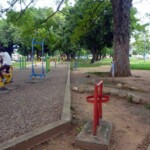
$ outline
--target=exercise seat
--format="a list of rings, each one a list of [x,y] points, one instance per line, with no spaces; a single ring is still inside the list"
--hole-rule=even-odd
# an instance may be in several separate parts
[[[9,70],[9,73],[3,72],[3,76],[6,78],[6,84],[11,82],[12,81],[13,73],[13,67],[11,66]],[[1,77],[0,79],[0,87],[4,87],[4,82],[3,84]]]

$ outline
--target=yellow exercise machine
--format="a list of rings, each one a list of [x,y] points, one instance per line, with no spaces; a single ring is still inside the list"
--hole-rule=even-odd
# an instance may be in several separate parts
[[[0,76],[0,88],[4,88],[2,87],[6,86],[4,85],[9,83],[12,82],[13,72],[13,68],[14,67],[10,66],[9,73],[3,72],[3,76],[5,77],[6,81],[6,83],[4,83],[2,82],[2,78]]]

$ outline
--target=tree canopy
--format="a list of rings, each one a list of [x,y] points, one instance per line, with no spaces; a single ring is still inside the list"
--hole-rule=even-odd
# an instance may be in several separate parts
[[[98,60],[99,60],[105,56],[107,52],[110,53],[110,49],[114,48],[113,59],[116,63],[116,69],[115,76],[126,76],[130,75],[129,55],[129,51],[130,47],[129,42],[131,35],[140,43],[139,34],[145,30],[146,25],[141,26],[135,16],[136,12],[136,9],[131,9],[132,4],[132,0],[123,1],[121,0],[83,0],[76,0],[75,6],[70,5],[68,0],[56,0],[57,6],[55,11],[48,6],[44,8],[37,8],[33,5],[38,1],[36,0],[32,0],[28,1],[24,0],[9,0],[9,4],[7,8],[1,8],[0,11],[1,16],[6,15],[6,18],[2,18],[0,21],[0,42],[1,46],[7,47],[7,48],[11,54],[13,50],[13,45],[19,45],[21,53],[25,55],[29,54],[31,50],[31,42],[33,38],[35,38],[40,41],[45,40],[45,51],[49,54],[54,55],[56,51],[61,54],[65,53],[69,58],[74,58],[83,49],[92,54],[92,58],[91,63],[93,63]],[[19,10],[15,9],[18,4]],[[62,8],[61,6],[62,4],[66,5]],[[138,42],[133,44],[134,45],[138,45]]]

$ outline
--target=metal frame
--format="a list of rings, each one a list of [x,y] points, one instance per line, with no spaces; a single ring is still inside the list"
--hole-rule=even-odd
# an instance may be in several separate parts
[[[35,78],[39,76],[42,80],[43,76],[45,79],[44,65],[43,59],[44,51],[44,40],[41,42],[37,42],[34,38],[32,41],[32,55],[31,53],[32,57],[32,74],[29,76],[30,78],[35,77]],[[42,46],[42,64],[41,73],[35,73],[34,64],[34,45],[38,45],[37,44]]]

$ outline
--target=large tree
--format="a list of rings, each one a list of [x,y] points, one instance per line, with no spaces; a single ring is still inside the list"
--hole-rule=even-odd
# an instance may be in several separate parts
[[[101,57],[103,53],[103,49],[106,47],[112,47],[113,31],[112,19],[113,19],[112,13],[112,9],[110,1],[103,0],[101,1],[94,1],[88,0],[82,1],[84,0],[78,0],[72,10],[72,12],[75,12],[71,14],[71,19],[72,24],[74,24],[73,32],[71,36],[71,42],[76,44],[77,42],[83,47],[91,52],[93,57],[92,58],[91,63],[93,63],[101,58]]]
[[[131,76],[130,66],[129,57],[129,49],[130,31],[129,25],[130,23],[130,9],[132,5],[132,0],[111,0],[113,10],[114,20],[114,53],[113,60],[115,63],[115,73],[114,71],[115,76]]]

